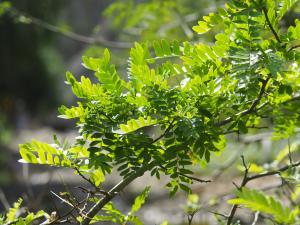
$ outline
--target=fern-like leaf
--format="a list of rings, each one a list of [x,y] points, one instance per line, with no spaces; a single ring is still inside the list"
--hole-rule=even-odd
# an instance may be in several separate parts
[[[123,133],[130,133],[135,131],[141,128],[153,125],[157,123],[157,120],[154,120],[149,116],[145,119],[142,117],[139,118],[135,120],[136,119],[132,119],[127,122],[127,124],[122,124],[120,125],[120,129],[121,129]]]
[[[102,88],[100,84],[92,84],[90,79],[83,76],[81,76],[81,78],[80,82],[77,81],[73,75],[69,72],[66,73],[67,83],[70,84],[72,86],[72,90],[75,95],[79,98],[83,98],[95,100],[101,99],[105,95],[103,87]]]
[[[277,222],[279,223],[290,224],[294,224],[295,218],[295,212],[291,211],[288,207],[284,207],[281,203],[273,198],[273,197],[265,195],[265,194],[256,190],[250,190],[246,188],[243,188],[242,191],[238,191],[237,194],[238,198],[232,199],[227,202],[231,204],[243,205],[248,208],[254,211],[260,211],[260,212],[272,215]]]
[[[87,68],[91,70],[95,71],[95,75],[100,82],[101,82],[101,86],[102,86],[107,90],[113,93],[113,92],[119,95],[122,93],[123,89],[123,82],[118,74],[114,65],[110,63],[110,53],[108,49],[105,49],[104,52],[103,58],[99,59],[83,57],[83,65]]]
[[[140,195],[137,196],[135,200],[133,205],[132,206],[130,213],[131,215],[137,212],[145,202],[150,192],[150,186],[147,186]]]
[[[160,40],[162,41],[155,41],[153,42],[153,46],[155,53],[157,57],[157,58],[167,56],[173,56],[180,55],[180,47],[178,42],[176,41],[171,42],[173,43],[169,43],[169,42],[165,40]]]
[[[21,205],[23,201],[20,197],[18,200],[19,201],[14,202],[13,207],[9,209],[9,210],[6,215],[8,221],[14,221],[18,216],[18,212],[20,209]]]
[[[290,10],[290,9],[293,5],[299,1],[300,0],[281,0],[279,4],[279,16],[282,17],[285,15],[288,10]]]
[[[80,102],[79,102],[77,107],[66,108],[68,107],[65,106],[61,106],[58,110],[59,111],[61,115],[59,115],[60,118],[67,119],[80,118],[85,115],[88,111],[88,110],[84,108]]]
[[[63,150],[59,148],[54,147],[49,144],[41,142],[34,140],[33,139],[31,143],[21,144],[19,145],[20,153],[20,154],[22,158],[20,161],[21,162],[37,164],[45,164],[53,166],[71,167],[71,162],[64,154]]]

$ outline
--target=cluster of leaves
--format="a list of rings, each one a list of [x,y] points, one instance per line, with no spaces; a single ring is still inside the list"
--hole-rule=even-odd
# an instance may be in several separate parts
[[[262,124],[274,125],[275,136],[279,138],[286,137],[294,133],[299,124],[299,109],[297,105],[300,83],[299,54],[294,43],[299,40],[300,23],[296,21],[295,25],[283,31],[279,25],[282,18],[295,1],[245,0],[232,0],[216,12],[204,17],[194,29],[198,34],[203,34],[213,29],[218,30],[214,44],[193,43],[161,40],[150,43],[135,44],[130,51],[126,79],[122,79],[115,67],[111,62],[109,50],[105,50],[102,58],[83,57],[83,66],[94,73],[97,83],[93,83],[90,78],[82,76],[79,81],[68,71],[67,82],[71,87],[74,94],[79,100],[78,104],[69,108],[64,106],[60,108],[61,117],[67,119],[76,119],[79,135],[75,144],[71,146],[63,146],[59,143],[53,146],[35,141],[20,146],[22,159],[27,162],[69,167],[88,175],[90,180],[94,185],[99,186],[104,179],[104,175],[111,173],[113,168],[117,168],[123,180],[118,188],[122,188],[133,180],[148,171],[159,179],[162,174],[166,175],[169,179],[166,185],[170,190],[170,194],[174,195],[179,188],[187,192],[191,192],[189,186],[195,179],[192,175],[192,166],[209,163],[212,155],[224,149],[226,140],[224,135],[231,132],[246,133]],[[244,190],[237,200],[231,200],[232,204],[243,204],[252,209],[275,215],[275,220],[279,222],[296,221],[297,210],[292,212],[288,211],[272,198],[264,197],[257,192],[248,192]],[[95,202],[96,209],[104,204],[108,217],[119,218],[119,222],[123,223],[127,217],[117,217],[118,212],[109,201],[117,193],[113,190],[106,197]],[[87,224],[91,218],[83,219],[83,224]],[[88,216],[95,216],[93,207]],[[269,208],[273,203],[275,208]]]
[[[191,23],[198,20],[201,14],[205,13],[203,10],[210,7],[214,7],[220,4],[220,1],[201,1],[201,2],[190,0],[178,1],[164,0],[166,1],[154,0],[148,0],[140,2],[132,0],[119,0],[110,5],[104,12],[104,14],[112,23],[112,28],[117,29],[119,33],[121,30],[125,37],[132,36],[136,38],[150,40],[160,38],[167,38],[171,35],[174,39],[174,36],[180,39],[187,38],[191,38],[194,36],[190,29]]]
[[[149,194],[150,190],[150,186],[149,186],[145,188],[141,194],[136,197],[134,202],[131,207],[131,209],[126,215],[124,214],[114,206],[111,202],[107,204],[103,207],[104,215],[98,215],[93,218],[92,222],[109,221],[119,224],[124,224],[131,223],[137,225],[141,225],[143,224],[141,220],[135,215],[145,202]]]
[[[248,208],[254,211],[259,211],[259,212],[272,215],[277,223],[282,224],[295,224],[297,216],[299,215],[299,208],[297,207],[296,206],[293,210],[288,207],[283,206],[282,203],[276,200],[272,197],[271,196],[267,196],[265,193],[259,192],[255,190],[250,190],[246,188],[244,188],[236,193],[238,198],[232,199],[228,201],[231,204],[236,204],[243,205]]]
[[[14,203],[13,207],[10,208],[8,212],[4,215],[0,215],[0,224],[9,224],[24,225],[28,225],[33,223],[33,221],[39,220],[43,219],[41,220],[49,219],[50,217],[46,212],[42,211],[42,210],[36,213],[28,212],[27,212],[26,208],[21,207],[21,205],[23,201],[24,200],[20,199],[18,201]]]

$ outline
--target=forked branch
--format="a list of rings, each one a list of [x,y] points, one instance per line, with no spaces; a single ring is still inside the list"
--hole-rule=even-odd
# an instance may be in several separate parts
[[[266,172],[261,174],[251,175],[253,176],[248,176],[249,168],[250,167],[246,165],[243,155],[242,158],[242,160],[244,168],[245,168],[244,172],[244,176],[240,186],[239,185],[238,189],[241,189],[247,185],[247,183],[253,180],[269,176],[280,174],[280,173],[288,170],[288,169],[300,166],[300,160],[299,162],[288,165],[285,166],[280,168],[277,170]],[[238,205],[236,204],[234,205],[233,205],[228,217],[227,224],[227,225],[231,225],[233,219],[235,214],[238,207]]]
[[[81,224],[84,225],[88,225],[96,214],[108,203],[121,191],[129,184],[134,180],[139,177],[143,175],[149,168],[147,167],[141,167],[140,170],[137,171],[133,174],[129,176],[121,181],[108,192],[108,195],[103,196],[89,211],[84,219]]]
[[[270,79],[270,77],[269,77],[262,81],[262,85],[259,93],[256,99],[255,99],[250,107],[250,108],[238,113],[233,116],[226,118],[226,119],[215,124],[215,126],[220,127],[225,125],[233,121],[235,117],[244,116],[250,114],[257,111],[262,108],[266,104],[263,104],[258,107],[257,107],[261,100],[265,92],[266,88],[267,85]]]

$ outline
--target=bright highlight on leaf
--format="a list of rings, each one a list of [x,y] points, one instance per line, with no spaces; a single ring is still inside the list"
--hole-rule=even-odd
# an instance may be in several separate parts
[[[133,214],[137,212],[145,202],[150,192],[150,188],[152,187],[148,186],[143,190],[143,192],[137,196],[131,209],[130,214]]]
[[[137,119],[136,120],[132,119],[127,122],[127,124],[122,124],[120,125],[120,129],[125,133],[129,133],[135,131],[144,127],[147,127],[153,125],[157,123],[157,120],[154,119],[154,120],[149,116],[145,119],[142,117],[140,117]]]
[[[34,140],[33,139],[31,143],[21,144],[19,146],[22,159],[20,162],[23,162],[37,164],[46,164],[52,166],[56,166],[71,167],[72,163],[65,155],[63,151],[60,149],[52,146],[46,143],[41,142]]]
[[[206,22],[203,21],[199,21],[198,24],[199,25],[193,26],[193,30],[199,34],[203,34],[207,32],[211,29]]]

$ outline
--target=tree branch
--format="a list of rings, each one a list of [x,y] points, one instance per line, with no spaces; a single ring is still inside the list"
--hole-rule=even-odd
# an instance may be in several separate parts
[[[292,168],[300,166],[300,160],[299,162],[292,164],[290,164],[279,169],[274,171],[271,171],[261,174],[254,175],[247,178],[247,183],[252,180],[265,177],[274,175],[279,174],[282,172],[283,172],[289,169],[290,168]]]
[[[13,17],[18,17],[22,16],[29,20],[28,21],[28,22],[43,28],[52,32],[57,33],[75,41],[81,42],[87,44],[91,44],[100,45],[111,48],[126,49],[132,47],[132,43],[128,42],[111,41],[100,37],[94,38],[96,37],[91,37],[76,33],[71,31],[67,31],[61,28],[44,21],[38,18],[32,16],[20,11],[17,9],[11,6],[10,13]]]
[[[249,167],[247,167],[243,156],[242,155],[242,159],[245,170],[244,172],[244,176],[241,185],[237,188],[240,189],[246,186],[248,182],[252,181],[253,180],[261,178],[278,174],[292,168],[300,166],[300,161],[299,161],[296,163],[292,164],[282,167],[277,170],[255,175],[249,176],[248,177]],[[238,207],[238,206],[236,203],[232,208],[228,217],[227,225],[230,225],[232,222],[234,216]]]
[[[149,165],[147,168],[146,166],[141,168],[133,174],[129,176],[121,181],[108,192],[108,195],[105,196],[101,199],[91,208],[82,222],[81,225],[86,225],[90,224],[91,221],[94,216],[109,202],[121,191],[129,184],[134,180],[139,177],[143,175],[149,168]]]
[[[298,45],[293,46],[288,49],[288,52],[290,52],[295,49],[300,47],[300,44]]]
[[[241,156],[242,162],[244,166],[245,170],[244,171],[244,175],[241,185],[238,187],[236,188],[240,189],[246,185],[248,181],[247,181],[249,169],[248,165],[247,167],[245,161],[244,156]],[[232,206],[229,216],[228,215],[227,225],[230,225],[231,224],[235,214],[238,207],[238,205],[236,204]]]
[[[231,122],[232,122],[235,117],[244,116],[257,111],[266,105],[265,103],[264,103],[258,107],[257,107],[261,100],[266,89],[267,84],[270,79],[270,77],[269,77],[262,81],[262,86],[258,95],[258,96],[253,102],[249,109],[243,111],[238,113],[233,116],[226,118],[226,119],[215,124],[215,126],[220,127],[225,125]]]
[[[267,8],[265,7],[262,8],[265,18],[266,18],[266,21],[268,25],[276,39],[279,43],[283,43],[282,42],[279,37],[279,36],[272,25],[270,20],[268,16]]]
[[[98,187],[92,182],[93,181],[83,175],[80,170],[79,168],[75,167],[74,168],[80,177],[81,177],[85,180],[92,186],[96,189],[98,189]]]
[[[86,225],[90,224],[91,221],[94,216],[110,201],[121,191],[129,184],[134,180],[139,177],[141,176],[153,166],[154,165],[148,164],[148,166],[141,167],[140,169],[133,174],[127,177],[121,181],[109,191],[108,191],[106,195],[102,198],[91,208],[82,222],[81,225]],[[167,128],[164,133],[157,138],[153,140],[151,144],[152,144],[158,141],[166,135],[174,126],[175,119],[174,118]]]
[[[184,173],[179,173],[180,175],[195,181],[197,181],[201,183],[209,183],[212,181],[210,180],[206,180],[191,176],[183,174]]]
[[[174,118],[166,129],[163,134],[162,134],[151,142],[150,145],[158,141],[166,135],[174,126],[175,119]]]
[[[212,181],[210,180],[206,180],[191,176],[184,174],[180,172],[178,172],[178,174],[192,180],[202,183],[209,183]],[[165,171],[167,170],[164,166],[160,165],[158,166]]]

